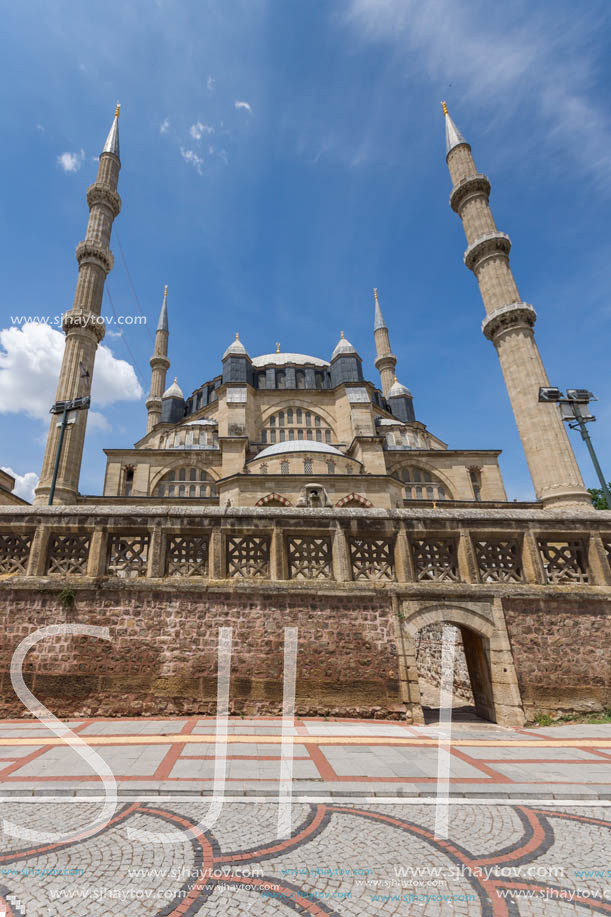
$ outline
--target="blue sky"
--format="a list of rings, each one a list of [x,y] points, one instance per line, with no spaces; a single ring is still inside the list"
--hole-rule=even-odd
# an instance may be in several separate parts
[[[145,432],[144,394],[150,379],[148,361],[164,283],[169,284],[171,370],[186,393],[219,372],[221,354],[237,330],[252,356],[281,348],[328,358],[342,330],[362,354],[366,375],[375,381],[372,288],[377,285],[401,379],[414,392],[417,417],[453,448],[499,448],[509,498],[531,499],[531,485],[494,348],[480,333],[483,308],[475,279],[461,262],[466,243],[459,219],[450,209],[440,99],[446,98],[456,123],[470,142],[478,167],[492,178],[492,206],[498,226],[513,238],[512,263],[521,296],[538,310],[537,338],[552,385],[590,388],[601,398],[592,432],[603,466],[611,477],[611,392],[608,369],[610,324],[608,211],[611,198],[610,11],[608,2],[512,2],[500,5],[470,0],[307,0],[62,2],[3,4],[5,78],[0,85],[4,130],[4,190],[0,224],[5,267],[0,300],[0,464],[23,476],[40,470],[62,339],[47,329],[10,328],[14,315],[58,315],[71,305],[76,278],[75,245],[84,237],[87,215],[85,197],[117,100],[121,100],[122,210],[112,237],[115,265],[107,284],[117,315],[147,315],[148,323],[104,339],[110,349],[96,364],[95,415],[89,424],[80,491],[102,492],[105,447],[128,447]],[[592,468],[576,434],[571,435],[588,486],[595,484]]]

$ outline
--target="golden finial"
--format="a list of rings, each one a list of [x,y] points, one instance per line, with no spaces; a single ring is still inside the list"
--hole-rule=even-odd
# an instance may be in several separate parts
[[[378,292],[377,288],[374,288],[373,293],[374,291],[374,297],[376,302],[378,302]]]
[[[280,353],[280,342],[276,342],[276,353]]]
[[[120,113],[120,103],[117,103],[115,113],[115,118],[118,118]]]
[[[394,374],[394,383],[397,383],[398,381],[396,374]]]
[[[340,333],[341,339],[344,339],[344,332],[343,329]]]
[[[167,295],[168,285],[165,285],[164,288],[164,299]]]
[[[174,380],[174,384],[177,384],[177,378],[175,375]]]
[[[235,339],[236,341],[239,340],[239,334],[237,331],[235,334]]]
[[[447,105],[445,101],[443,101],[441,102],[442,110],[444,115],[448,115],[449,114]]]

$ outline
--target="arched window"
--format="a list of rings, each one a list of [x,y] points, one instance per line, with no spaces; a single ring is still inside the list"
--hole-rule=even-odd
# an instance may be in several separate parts
[[[428,471],[414,466],[405,466],[399,470],[399,475],[405,486],[405,495],[406,499],[418,500],[445,500],[451,497],[447,492],[445,486],[435,475]]]
[[[305,411],[301,408],[289,407],[270,416],[267,420],[264,427],[261,431],[260,438],[261,443],[272,443],[305,439],[330,444],[334,435],[326,420],[311,411]]]
[[[213,497],[217,496],[214,482],[203,469],[192,467],[186,467],[176,470],[170,471],[161,478],[154,491],[154,496],[163,497]],[[189,484],[181,483],[189,481]]]

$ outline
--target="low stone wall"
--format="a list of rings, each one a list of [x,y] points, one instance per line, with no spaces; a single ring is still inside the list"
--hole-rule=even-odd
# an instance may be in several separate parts
[[[529,719],[540,713],[555,715],[598,711],[611,708],[611,607],[608,600],[558,596],[557,599],[534,599],[504,598],[503,605],[524,710]]]
[[[37,698],[58,716],[104,716],[216,713],[218,632],[221,627],[233,627],[230,699],[232,714],[280,714],[282,710],[284,627],[299,627],[296,704],[298,715],[321,716],[400,717],[406,706],[400,702],[397,649],[390,597],[383,595],[345,595],[258,589],[253,585],[238,589],[160,588],[113,584],[75,589],[74,605],[61,604],[59,589],[4,589],[0,606],[0,716],[19,716],[27,713],[12,689],[9,674],[10,659],[18,642],[35,629],[57,623],[84,623],[110,628],[111,641],[85,636],[58,636],[46,639],[29,651],[24,664],[25,681]]]

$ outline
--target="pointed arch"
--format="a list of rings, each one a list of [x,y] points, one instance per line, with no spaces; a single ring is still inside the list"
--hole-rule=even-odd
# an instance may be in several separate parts
[[[255,505],[256,506],[279,506],[288,507],[292,506],[290,501],[278,493],[272,492],[259,499]]]
[[[366,508],[373,508],[373,503],[363,496],[353,492],[342,498],[335,504],[337,508],[355,506]]]

